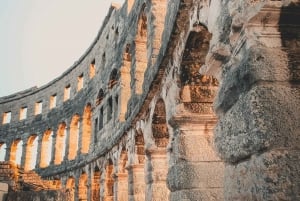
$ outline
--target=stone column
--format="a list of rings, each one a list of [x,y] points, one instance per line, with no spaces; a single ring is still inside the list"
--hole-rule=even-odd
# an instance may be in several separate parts
[[[129,187],[128,185],[129,193],[129,201],[144,201],[145,199],[145,181],[144,164],[136,164],[132,165],[127,168],[129,173]]]
[[[146,193],[146,201],[159,200],[166,200],[169,198],[169,194],[170,192],[167,186],[167,182],[166,181],[168,169],[167,152],[166,148],[159,148],[155,149],[147,150],[147,163],[146,161],[147,166],[146,168],[148,171],[146,182],[148,186],[146,191],[151,191]]]
[[[8,142],[6,144],[5,161],[10,161],[10,155],[11,149],[12,141]]]
[[[26,143],[28,142],[22,139],[23,142],[22,149],[21,164],[20,165],[22,169],[23,167],[24,169],[26,160],[27,146],[28,144]]]
[[[206,115],[194,114],[196,115],[182,116],[178,116],[173,119],[172,125],[174,129],[174,140],[172,144],[170,156],[171,165],[169,169],[167,180],[168,180],[168,186],[171,191],[170,198],[171,201],[184,200],[196,201],[201,200],[223,200],[223,184],[224,164],[217,156],[213,146],[213,128],[217,120],[211,115]]]
[[[118,173],[118,197],[119,201],[128,201],[128,177],[127,173]]]
[[[150,29],[154,31],[152,42],[152,57],[151,55],[152,62],[152,66],[156,60],[159,53],[160,47],[161,49],[162,39],[162,35],[164,28],[165,18],[167,10],[167,1],[156,0],[152,0],[151,11],[151,13],[154,17],[150,20],[153,20],[153,24],[150,25],[154,26]]]
[[[78,145],[77,156],[80,156],[81,155],[82,143],[82,138],[83,132],[82,128],[83,120],[84,119],[80,118],[79,122],[79,126],[78,139],[78,143],[77,141]]]
[[[92,182],[93,182],[92,178],[93,176],[93,172],[90,167],[89,170],[87,174],[88,175],[87,182],[87,201],[93,201],[92,198],[92,194],[93,186]]]
[[[70,134],[70,127],[66,127],[66,142],[65,140],[66,143],[64,159],[62,160],[67,161],[68,161],[69,150],[69,146]]]
[[[79,198],[79,180],[80,176],[77,172],[75,180],[74,196],[74,201],[80,201]]]
[[[300,29],[299,23],[300,13],[299,1],[274,1],[258,2],[253,4],[239,1],[233,1],[228,5],[222,5],[222,20],[214,25],[217,31],[222,30],[226,27],[231,27],[227,34],[223,31],[221,35],[230,40],[221,45],[219,39],[212,39],[211,47],[225,47],[233,51],[226,55],[230,58],[225,59],[221,55],[207,62],[208,70],[213,69],[219,57],[223,61],[231,61],[223,64],[219,68],[221,83],[217,98],[215,102],[215,106],[219,119],[215,131],[215,144],[220,156],[226,161],[224,191],[226,200],[300,200],[300,146],[300,140],[299,136],[300,130],[300,78],[299,74],[300,58],[300,41],[299,37]],[[216,55],[220,50],[213,48],[212,53]],[[242,10],[239,14],[235,12],[238,7]],[[253,16],[246,19],[245,16]]]
[[[43,136],[41,136],[43,135],[39,136],[38,141],[37,156],[35,157],[37,157],[36,164],[36,168],[40,168],[41,156],[42,141]]]
[[[57,134],[57,130],[53,130],[52,133],[53,131],[52,139],[51,154],[51,159],[49,165],[54,165],[55,158],[56,144]]]

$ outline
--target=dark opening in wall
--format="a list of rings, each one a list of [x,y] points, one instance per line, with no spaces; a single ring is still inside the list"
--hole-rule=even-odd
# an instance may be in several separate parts
[[[101,103],[104,97],[104,93],[103,89],[100,89],[98,93],[96,101],[96,105],[102,104]]]
[[[101,107],[99,117],[99,129],[100,131],[103,127],[103,107]]]
[[[7,111],[9,112],[5,112],[3,115],[3,119],[2,123],[5,124],[10,123],[11,119],[11,111]]]
[[[107,121],[108,123],[111,119],[112,117],[113,107],[113,103],[112,98],[111,96],[108,100],[107,107]]]
[[[114,87],[118,82],[119,78],[119,73],[117,69],[113,69],[110,75],[110,79],[108,84],[108,88],[110,88],[110,89]]]
[[[105,66],[106,62],[106,56],[105,51],[102,56],[102,62],[103,68]]]
[[[27,107],[25,106],[26,107],[22,107],[20,110],[20,116],[19,116],[21,121],[22,120],[23,120],[27,118]]]
[[[80,91],[83,87],[84,83],[84,79],[83,74],[82,74],[78,76],[77,90],[78,91]]]
[[[50,109],[54,108],[55,106],[56,108],[56,99],[57,95],[55,94],[53,94],[50,98]]]
[[[96,72],[95,59],[93,59],[90,65],[89,73],[89,77],[92,78],[94,77]]]
[[[118,108],[119,102],[119,97],[117,94],[114,100],[114,107],[113,105],[114,109],[114,119],[117,119],[118,115],[118,111],[119,107]]]
[[[64,90],[64,101],[68,100],[70,98],[70,94],[71,90],[70,84],[66,86]]]
[[[94,122],[94,131],[95,129],[94,134],[94,142],[97,142],[97,137],[96,133],[98,130],[98,118],[96,118]]]
[[[41,101],[39,101],[35,103],[35,115],[41,114],[42,112],[42,107],[43,103],[42,105],[43,102]]]

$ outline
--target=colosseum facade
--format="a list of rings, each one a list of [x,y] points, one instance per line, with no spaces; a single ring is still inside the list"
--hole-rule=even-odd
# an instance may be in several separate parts
[[[0,149],[2,156],[0,164],[0,185],[7,188],[7,194],[0,193],[0,199],[7,201],[53,200],[62,201],[185,201],[286,200],[293,201],[300,200],[300,11],[300,1],[293,0],[126,0],[123,6],[112,4],[96,38],[80,59],[60,76],[44,86],[31,88],[5,97],[0,97]]]

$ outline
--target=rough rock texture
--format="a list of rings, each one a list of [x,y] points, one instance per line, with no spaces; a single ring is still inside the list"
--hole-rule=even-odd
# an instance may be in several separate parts
[[[139,201],[170,200],[174,201],[251,200],[300,200],[300,155],[299,151],[300,117],[300,38],[300,14],[299,1],[281,0],[183,0],[161,1],[126,0],[123,6],[112,6],[94,42],[82,57],[62,75],[41,88],[32,88],[0,99],[0,151],[6,154],[0,170],[0,182],[8,183],[11,200],[66,200]]]

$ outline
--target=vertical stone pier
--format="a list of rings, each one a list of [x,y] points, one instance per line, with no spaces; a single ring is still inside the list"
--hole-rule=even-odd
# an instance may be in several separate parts
[[[223,200],[224,164],[216,154],[213,147],[213,128],[216,121],[215,117],[208,115],[194,115],[193,117],[189,116],[177,116],[174,120],[173,126],[174,130],[174,141],[172,145],[172,151],[171,155],[173,164],[169,170],[168,177],[168,184],[171,191],[170,200],[174,201],[181,200],[199,201],[200,200]]]
[[[229,3],[219,5],[225,11],[218,16],[218,21],[213,29],[223,30],[227,27],[232,27],[221,35],[216,34],[212,39],[210,53],[206,60],[207,72],[220,76],[220,88],[214,105],[219,119],[215,131],[215,143],[221,158],[226,161],[224,186],[225,200],[256,200],[260,201],[269,200],[300,200],[300,146],[300,86],[299,61],[300,49],[299,22],[300,16],[299,1],[268,1],[264,2],[244,1],[233,1]]]

